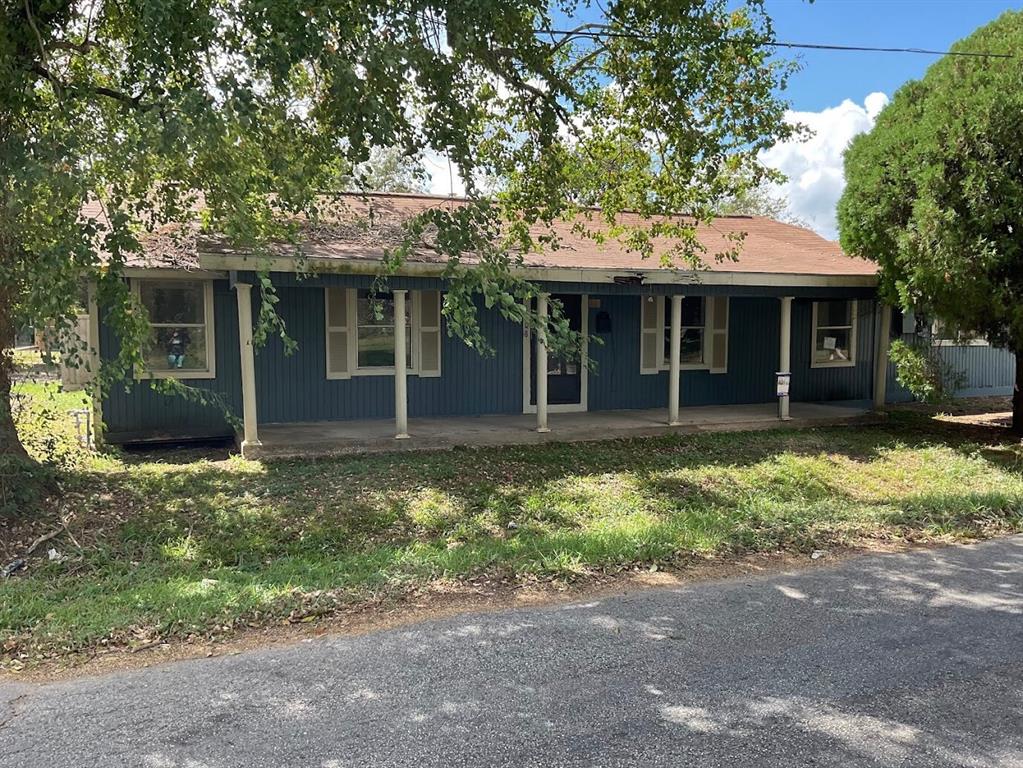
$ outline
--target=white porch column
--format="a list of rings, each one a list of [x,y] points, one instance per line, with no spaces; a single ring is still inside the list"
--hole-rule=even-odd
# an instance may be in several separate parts
[[[407,371],[406,350],[407,346],[406,335],[406,290],[392,290],[394,305],[395,351],[395,401],[396,439],[409,439],[407,419]]]
[[[780,340],[779,373],[791,374],[791,313],[793,297],[787,296],[781,298],[780,329]],[[779,397],[779,420],[789,420],[790,396],[787,394]]]
[[[550,431],[548,425],[548,360],[547,337],[548,293],[539,293],[537,300],[538,325],[536,331],[536,393],[537,433],[546,433]]]
[[[680,359],[682,302],[683,298],[681,295],[671,295],[670,333],[669,406],[669,426],[675,426],[679,424],[680,387]]]
[[[90,281],[88,288],[88,345],[87,356],[90,371],[88,390],[92,397],[92,433],[93,445],[97,447],[103,445],[103,416],[102,407],[103,393],[100,387],[100,368],[102,364],[100,350],[100,321],[98,297],[98,284],[94,281]]]
[[[873,405],[876,410],[884,409],[886,402],[886,390],[889,355],[892,309],[889,304],[881,304],[878,332],[878,341],[876,348],[873,395]]]
[[[243,456],[247,447],[261,445],[258,436],[258,432],[253,343],[252,338],[252,320],[251,285],[243,283],[235,283],[238,313],[243,409],[243,440],[241,446]]]

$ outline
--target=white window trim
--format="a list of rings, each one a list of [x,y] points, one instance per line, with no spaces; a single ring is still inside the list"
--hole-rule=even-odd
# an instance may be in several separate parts
[[[683,298],[683,303],[687,298],[692,299],[698,298],[703,300],[704,306],[704,324],[700,326],[680,326],[680,339],[687,329],[699,329],[703,331],[702,362],[698,363],[680,363],[680,370],[700,370],[709,371],[712,367],[710,358],[708,354],[710,341],[713,330],[710,323],[710,316],[708,302],[709,296],[692,296]],[[659,352],[659,361],[656,369],[646,369],[642,367],[642,353],[643,337],[651,331],[643,327],[643,310],[641,305],[640,316],[640,375],[654,375],[670,370],[670,360],[664,356],[663,351],[666,341],[670,339],[670,324],[658,326],[660,342],[657,348]],[[656,304],[656,317],[664,318],[666,301],[668,297],[659,295],[654,297]],[[647,301],[648,296],[640,296],[642,302]]]
[[[395,366],[368,367],[358,365],[358,288],[346,288],[346,316],[347,326],[330,326],[329,290],[326,286],[323,290],[325,331],[326,379],[331,380],[345,380],[355,377],[382,376],[395,376]],[[420,334],[421,326],[419,290],[407,290],[406,311],[410,317],[409,331],[411,343],[411,363],[406,370],[407,375],[420,375]],[[347,336],[347,346],[348,364],[347,371],[343,373],[331,371],[329,335],[332,332],[345,332]],[[440,372],[428,374],[431,377],[440,377]],[[435,330],[440,331],[439,325]]]
[[[548,404],[548,413],[588,412],[588,389],[589,371],[588,367],[589,315],[589,294],[581,294],[581,319],[580,334],[582,338],[580,365],[580,403]],[[530,328],[523,326],[522,332],[523,340],[522,354],[523,362],[522,368],[523,374],[522,386],[523,394],[523,414],[536,414],[537,406],[531,402],[533,396],[531,376],[531,349],[535,338]]]
[[[938,347],[991,347],[990,342],[982,338],[974,338],[966,340],[942,339],[935,340],[932,345]]]
[[[349,288],[347,306],[348,311],[349,327],[353,330],[350,339],[353,343],[349,345],[349,369],[351,377],[374,376],[395,376],[395,366],[358,366],[359,329],[358,318],[358,288]],[[418,301],[416,297],[417,291],[407,291],[406,311],[411,317],[411,324],[409,330],[411,334],[411,364],[406,367],[406,375],[418,374],[418,341],[417,336],[418,324],[416,320]]]
[[[851,304],[851,326],[830,326],[818,327],[818,301],[812,302],[812,319],[810,345],[810,368],[837,368],[854,367],[857,361],[858,299],[844,300]],[[830,329],[850,329],[850,359],[845,361],[816,361],[816,340],[819,330],[827,330]]]
[[[712,331],[710,327],[707,296],[683,296],[682,302],[684,307],[686,300],[700,299],[703,303],[704,321],[703,326],[680,326],[680,343],[687,330],[699,330],[703,332],[701,348],[702,361],[697,363],[687,362],[680,362],[680,370],[710,370],[710,364],[707,353],[708,349],[708,340]],[[664,324],[663,332],[664,336],[660,348],[663,352],[664,341],[670,342],[670,320]],[[658,309],[662,318],[666,313],[665,306],[668,302],[668,297],[660,296]],[[664,356],[659,366],[660,371],[670,371],[670,358]]]
[[[959,334],[959,338],[946,338],[939,335],[944,332],[938,319],[931,322],[931,332],[932,346],[939,347],[967,347],[990,346],[990,344],[985,338],[978,336],[970,336],[967,334]]]
[[[202,282],[204,289],[204,304],[205,338],[208,364],[206,370],[152,370],[136,367],[134,374],[136,380],[155,379],[209,380],[216,378],[215,318],[212,280],[206,280],[187,277],[162,278],[152,277],[131,279],[131,289],[136,300],[141,304],[141,282],[167,283],[184,281],[191,282]],[[196,324],[179,324],[183,327],[194,327]]]

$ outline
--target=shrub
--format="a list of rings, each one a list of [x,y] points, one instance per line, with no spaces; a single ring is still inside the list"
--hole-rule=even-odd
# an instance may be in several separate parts
[[[22,444],[30,456],[45,465],[58,470],[75,469],[86,456],[89,450],[79,441],[73,422],[67,412],[75,407],[82,407],[80,399],[68,393],[60,392],[55,384],[47,385],[17,385],[12,396],[12,411]]]
[[[86,406],[86,398],[80,393],[62,391],[57,382],[17,381],[11,395],[12,414],[22,443],[31,459],[27,462],[15,456],[0,457],[0,515],[25,514],[39,508],[47,496],[53,495],[57,488],[57,480],[61,473],[79,468],[89,455],[89,449],[79,441],[73,421],[68,411]]]
[[[920,340],[909,342],[900,339],[893,342],[890,351],[890,358],[895,365],[897,381],[914,395],[920,401],[934,404],[948,402],[966,382],[966,376],[941,356],[936,348],[926,341]]]

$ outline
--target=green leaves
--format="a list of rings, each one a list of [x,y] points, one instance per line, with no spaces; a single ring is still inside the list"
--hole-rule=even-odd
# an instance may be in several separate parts
[[[108,376],[124,375],[138,362],[146,325],[123,286],[124,267],[139,260],[148,236],[184,219],[229,245],[262,255],[281,243],[301,247],[297,221],[327,215],[324,193],[391,185],[421,187],[424,155],[447,158],[460,173],[471,205],[453,211],[439,208],[409,223],[403,243],[389,253],[382,276],[397,272],[428,230],[432,248],[448,261],[447,327],[478,350],[489,348],[474,317],[476,298],[518,321],[532,321],[522,302],[537,290],[511,274],[525,252],[559,247],[550,224],[596,206],[589,237],[617,238],[649,256],[655,237],[671,241],[661,260],[694,268],[705,255],[695,237],[694,221],[709,218],[722,198],[738,196],[763,178],[756,152],[791,134],[777,95],[791,69],[765,46],[773,34],[761,0],[617,0],[606,7],[606,17],[570,32],[557,32],[555,19],[576,11],[576,3],[554,9],[544,0],[487,0],[451,3],[372,0],[359,4],[253,0],[150,0],[145,3],[50,4],[32,0],[0,9],[0,287],[9,288],[17,320],[48,318],[65,328],[81,284],[98,280],[108,322],[123,341]],[[256,339],[286,332],[275,311],[273,285],[264,278]],[[382,153],[391,170],[373,171]],[[662,214],[686,214],[690,219],[655,219]],[[551,335],[564,335],[555,315]],[[624,210],[640,215],[622,223]]]
[[[957,390],[962,388],[966,382],[966,376],[945,360],[928,342],[908,342],[898,339],[891,344],[890,357],[896,368],[898,382],[922,402],[935,404],[948,402],[953,399]]]
[[[873,132],[856,137],[846,154],[845,169],[848,185],[837,209],[843,249],[876,260],[882,267],[882,285],[890,300],[935,314],[955,326],[981,333],[994,343],[1023,352],[1023,148],[1018,138],[1023,132],[1023,60],[1016,58],[944,58],[932,66],[921,81],[906,84],[879,116]],[[1010,12],[956,44],[956,49],[1017,54],[1023,41],[1023,14]]]

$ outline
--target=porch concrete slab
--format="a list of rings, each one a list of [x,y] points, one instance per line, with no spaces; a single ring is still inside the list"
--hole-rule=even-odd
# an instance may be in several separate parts
[[[783,427],[792,428],[868,422],[878,417],[871,413],[869,403],[859,401],[835,403],[792,403],[790,421],[779,422],[775,403],[681,408],[679,425],[668,426],[666,409],[599,411],[576,413],[551,413],[549,419],[550,433],[537,433],[535,415],[512,414],[409,419],[409,439],[395,439],[394,420],[382,419],[259,425],[260,445],[245,446],[244,455],[251,458],[328,455],[415,450],[434,450],[473,446],[494,446],[588,441],[682,433],[756,430]]]

